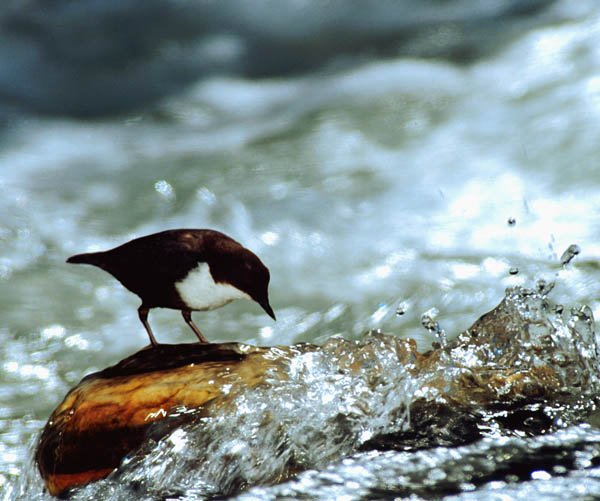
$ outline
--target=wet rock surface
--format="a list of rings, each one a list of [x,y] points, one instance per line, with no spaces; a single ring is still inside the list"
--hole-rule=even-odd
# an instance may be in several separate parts
[[[102,371],[87,376],[70,392],[51,416],[41,436],[36,456],[38,466],[50,492],[55,495],[67,488],[104,477],[117,467],[124,456],[140,447],[153,423],[173,414],[174,408],[183,406],[198,409],[213,399],[224,394],[229,381],[237,379],[249,386],[256,384],[256,377],[239,365],[261,350],[246,345],[228,344],[218,345],[182,344],[178,345],[160,345],[156,348],[147,348]],[[163,434],[186,421],[184,413],[184,418],[172,419],[161,428]]]

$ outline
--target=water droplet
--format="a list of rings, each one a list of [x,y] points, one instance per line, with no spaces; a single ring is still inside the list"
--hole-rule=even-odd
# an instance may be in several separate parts
[[[203,188],[198,189],[196,193],[196,196],[200,199],[207,205],[212,205],[216,202],[216,197],[214,193],[207,188],[205,187],[201,187]]]
[[[586,305],[579,307],[573,307],[571,310],[571,316],[575,318],[576,320],[580,320],[588,323],[593,321],[593,313],[590,307]]]
[[[546,295],[550,293],[556,285],[554,281],[548,282],[544,279],[539,279],[536,284],[538,292],[543,295]]]
[[[434,307],[427,311],[422,314],[421,319],[421,324],[431,333],[435,334],[439,343],[441,347],[445,347],[447,344],[447,340],[445,331],[441,328],[439,324],[435,319],[439,313],[439,310]]]
[[[433,307],[422,314],[421,319],[421,323],[427,330],[432,331],[436,331],[439,326],[435,319],[439,313],[439,311],[437,308]]]
[[[508,225],[511,226],[515,226],[516,224],[516,219],[513,217],[509,217],[507,221]]]
[[[459,485],[459,489],[462,491],[467,491],[467,492],[476,490],[476,488],[477,488],[475,484],[468,482],[464,482],[460,484]]]
[[[536,470],[538,471],[533,471],[531,474],[531,478],[534,480],[548,480],[552,478],[551,473],[550,475],[547,471],[541,470]]]
[[[408,308],[408,304],[405,302],[403,301],[398,304],[398,305],[395,312],[397,316],[401,316],[405,314]]]
[[[267,245],[272,246],[277,244],[279,240],[279,235],[275,232],[271,231],[267,231],[261,235],[261,240]]]
[[[373,322],[378,323],[382,321],[388,313],[390,309],[390,306],[385,303],[380,303],[377,309],[370,317]]]
[[[42,329],[41,333],[42,337],[48,339],[59,338],[63,338],[66,333],[66,329],[61,325],[57,325],[55,324]]]
[[[175,197],[175,192],[171,184],[165,180],[158,180],[154,186],[155,190],[160,196],[166,200],[173,200]]]
[[[434,468],[429,472],[428,476],[429,478],[434,480],[435,481],[440,481],[446,478],[447,474],[440,468]]]
[[[581,251],[580,247],[576,244],[572,244],[565,250],[560,259],[562,265],[565,266],[570,263],[571,260],[581,252]]]
[[[564,310],[564,306],[560,304],[557,304],[554,309],[555,313],[558,315],[562,315],[562,314]]]
[[[519,273],[519,269],[516,267],[511,267],[509,270],[509,274],[512,275],[517,275]]]
[[[564,353],[558,352],[553,357],[553,359],[554,363],[562,367],[566,365],[569,360],[568,359],[565,355]]]

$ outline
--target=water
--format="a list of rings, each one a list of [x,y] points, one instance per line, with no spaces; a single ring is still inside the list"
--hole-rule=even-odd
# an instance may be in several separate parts
[[[500,305],[438,351],[420,357],[414,343],[373,331],[357,342],[334,337],[319,347],[311,345],[275,349],[269,358],[267,377],[255,389],[232,381],[227,397],[208,406],[198,418],[159,439],[149,439],[142,454],[126,459],[116,473],[75,493],[73,499],[181,498],[196,499],[233,495],[252,486],[279,483],[271,487],[256,487],[241,495],[242,499],[373,497],[385,493],[390,496],[463,493],[468,494],[479,487],[483,496],[487,489],[514,489],[518,481],[543,480],[575,474],[585,475],[600,462],[600,433],[580,420],[597,413],[600,357],[591,311],[587,307],[577,308],[567,315],[557,315],[555,305],[542,291],[511,287]],[[19,486],[25,499],[43,499],[39,482],[29,480]]]
[[[600,26],[595,2],[556,1],[527,15],[505,13],[504,8],[485,14],[506,28],[498,36],[473,30],[470,2],[456,3],[459,21],[430,19],[437,9],[411,10],[427,29],[408,34],[400,49],[352,56],[337,59],[317,43],[311,68],[326,62],[326,70],[308,74],[305,68],[246,69],[257,44],[240,60],[235,48],[248,42],[244,36],[206,48],[230,51],[228,75],[192,65],[195,58],[143,49],[185,65],[185,72],[157,63],[155,77],[169,80],[160,90],[161,100],[144,86],[112,85],[91,75],[89,87],[69,83],[58,98],[38,75],[45,73],[36,64],[0,65],[4,124],[0,147],[0,318],[0,409],[0,486],[9,499],[16,485],[40,486],[29,464],[31,442],[63,395],[87,373],[115,363],[148,343],[136,314],[137,299],[100,271],[63,264],[70,254],[110,247],[135,236],[174,227],[212,227],[224,231],[254,250],[272,270],[271,298],[278,320],[274,323],[251,304],[233,304],[214,312],[194,314],[197,324],[211,340],[287,345],[307,341],[323,344],[333,336],[364,343],[363,334],[372,328],[416,341],[423,352],[444,332],[449,343],[504,297],[507,286],[534,287],[539,279],[556,284],[549,297],[568,323],[573,311],[600,314],[598,165]],[[502,495],[543,499],[549,491],[563,494],[583,484],[581,496],[594,496],[596,421],[584,410],[564,418],[567,428],[539,436],[506,438],[505,433],[457,448],[410,451],[355,451],[360,439],[343,445],[331,456],[314,449],[321,462],[309,458],[302,466],[309,471],[283,483],[280,489],[302,489],[295,482],[342,489],[352,471],[358,484],[355,492],[397,492],[485,498]],[[431,460],[459,472],[486,450],[501,457],[508,449],[532,455],[547,437],[568,450],[591,450],[591,467],[566,465],[567,472],[512,482],[498,475],[486,483],[466,474],[445,492],[442,479],[427,493],[421,485],[435,468],[417,467]],[[150,320],[162,342],[191,341],[191,334],[176,312],[152,311]],[[57,75],[78,74],[85,59],[59,51],[44,63]],[[337,398],[348,383],[327,374],[328,359],[319,361],[333,399],[327,410],[354,406]],[[378,409],[358,422],[369,430],[390,428],[389,409]],[[398,468],[413,461],[418,472],[402,484]],[[435,307],[437,329],[423,329],[421,317]],[[393,384],[409,393],[417,382],[403,379],[400,370]],[[482,46],[465,60],[449,47]],[[146,70],[126,75],[133,82],[153,81]],[[15,37],[3,47],[0,61],[15,53]],[[104,117],[83,121],[68,117],[99,114],[95,107],[106,109]],[[279,496],[277,487],[266,487],[255,496]],[[204,492],[199,485],[181,486],[184,492]],[[19,95],[6,89],[13,80],[30,84],[15,86]],[[140,101],[132,102],[130,88],[139,89]],[[584,364],[573,369],[573,377],[589,370]],[[448,39],[447,52],[433,50]],[[500,460],[491,462],[490,471],[500,470]],[[269,75],[256,81],[247,75]]]
[[[597,477],[598,469],[591,465],[597,461],[600,450],[598,433],[585,428],[575,427],[552,435],[525,439],[483,440],[474,445],[452,448],[441,448],[413,453],[374,452],[358,454],[322,472],[309,472],[301,474],[298,480],[272,488],[256,488],[238,497],[243,500],[305,498],[319,495],[327,499],[390,499],[396,497],[404,498],[412,495],[416,499],[429,499],[446,494],[446,499],[526,499],[563,499],[566,492],[589,499],[598,496],[600,487]],[[581,469],[573,473],[568,471],[578,463]],[[583,484],[581,472],[587,470]]]

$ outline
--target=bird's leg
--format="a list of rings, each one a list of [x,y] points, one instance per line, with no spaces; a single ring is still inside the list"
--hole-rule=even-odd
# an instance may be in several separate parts
[[[191,310],[182,310],[182,315],[187,324],[188,324],[198,338],[201,343],[208,343],[208,341],[204,336],[199,329],[195,324],[192,319],[191,312]]]
[[[154,336],[150,326],[147,320],[148,316],[149,309],[141,305],[138,309],[138,313],[140,320],[144,326],[150,339],[150,341],[153,347],[157,347],[159,343],[157,341]]]

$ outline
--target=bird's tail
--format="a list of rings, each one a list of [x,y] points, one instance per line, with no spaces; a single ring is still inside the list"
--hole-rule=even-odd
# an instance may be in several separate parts
[[[66,262],[74,264],[88,264],[97,266],[101,266],[103,260],[103,256],[104,252],[96,252],[92,253],[86,253],[74,255],[68,258]]]

